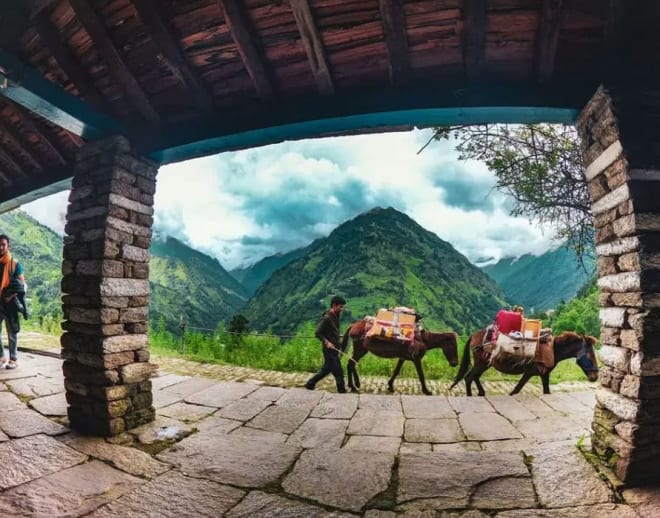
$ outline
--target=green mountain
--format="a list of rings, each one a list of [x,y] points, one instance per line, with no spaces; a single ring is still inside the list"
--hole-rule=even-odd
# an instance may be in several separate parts
[[[241,313],[249,319],[251,328],[285,334],[293,332],[305,323],[316,322],[327,307],[332,294],[341,294],[348,300],[343,321],[375,313],[380,307],[397,306],[413,306],[423,315],[426,328],[436,330],[450,329],[463,333],[489,323],[503,303],[504,295],[492,280],[446,242],[424,229],[407,216],[391,208],[378,208],[362,214],[336,228],[327,238],[317,240],[306,249],[305,255],[280,268],[260,287]]]
[[[251,297],[263,283],[270,278],[275,271],[285,266],[291,262],[301,257],[306,254],[309,246],[284,253],[280,253],[265,258],[248,267],[231,270],[229,273],[242,284]]]
[[[63,242],[60,236],[25,213],[20,211],[13,211],[8,213],[0,214],[0,234],[6,234],[10,239],[11,254],[23,265],[25,277],[28,288],[29,309],[32,320],[40,322],[47,317],[61,318],[61,273]]]
[[[577,262],[575,252],[565,247],[561,247],[540,256],[525,255],[517,259],[513,258],[502,259],[496,264],[481,268],[497,282],[510,302],[523,305],[528,313],[556,308],[561,301],[568,301],[574,297],[580,287],[590,280],[595,270],[595,261],[590,257],[584,257],[585,268],[580,267]]]
[[[169,238],[166,242],[154,240],[151,247],[150,278],[151,293],[150,302],[150,319],[152,324],[157,324],[162,317],[167,328],[173,330],[178,327],[181,315],[185,314],[188,325],[203,328],[214,329],[220,321],[228,321],[247,301],[248,295],[241,285],[214,259],[194,250],[175,239]],[[62,238],[20,210],[0,215],[0,232],[8,235],[11,240],[11,248],[14,255],[23,265],[28,286],[29,307],[33,321],[41,322],[45,318],[61,320],[61,290]]]
[[[185,315],[187,325],[205,329],[214,330],[221,321],[228,321],[247,301],[248,295],[242,285],[223,268],[217,260],[197,251],[170,237],[165,241],[153,240],[151,245],[150,280],[151,293],[150,302],[150,320],[154,325],[162,318],[169,329],[177,328],[181,315]]]

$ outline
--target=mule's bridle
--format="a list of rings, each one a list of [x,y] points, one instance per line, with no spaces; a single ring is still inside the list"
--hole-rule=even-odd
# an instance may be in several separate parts
[[[594,372],[598,372],[598,368],[591,360],[587,354],[587,342],[586,338],[583,335],[582,338],[580,349],[576,357],[576,361],[585,373]]]

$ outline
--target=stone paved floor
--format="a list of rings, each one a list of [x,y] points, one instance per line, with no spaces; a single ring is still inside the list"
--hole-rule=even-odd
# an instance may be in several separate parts
[[[18,370],[0,372],[0,459],[0,516],[186,517],[201,516],[255,517],[364,516],[375,518],[398,516],[486,518],[569,517],[660,517],[660,489],[614,491],[575,446],[587,442],[594,398],[593,389],[540,396],[530,393],[516,396],[496,395],[487,397],[345,394],[272,386],[257,377],[259,371],[250,371],[251,381],[220,380],[161,371],[153,380],[157,421],[110,441],[79,436],[66,428],[61,360],[23,352]]]

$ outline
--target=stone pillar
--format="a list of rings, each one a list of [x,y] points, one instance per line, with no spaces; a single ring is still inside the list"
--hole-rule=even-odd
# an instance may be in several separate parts
[[[627,88],[600,88],[579,116],[577,124],[580,135],[593,213],[600,289],[601,348],[600,355],[602,363],[599,389],[592,427],[592,441],[594,452],[610,466],[621,480],[633,485],[657,482],[660,478],[660,348],[660,116],[658,97],[648,85],[643,88],[631,86]]]
[[[66,393],[70,426],[83,433],[102,436],[112,436],[154,419],[150,377],[154,367],[149,361],[148,339],[149,267],[151,232],[157,165],[135,153],[124,137],[113,137],[87,144],[78,152],[66,220],[62,271],[63,331],[61,341]]]

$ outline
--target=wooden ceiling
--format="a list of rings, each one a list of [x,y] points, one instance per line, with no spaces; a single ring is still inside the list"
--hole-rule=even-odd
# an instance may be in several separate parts
[[[620,0],[73,0],[3,1],[0,10],[0,49],[33,68],[51,84],[83,100],[93,111],[110,116],[145,153],[167,161],[243,146],[242,141],[228,139],[222,146],[202,145],[178,155],[158,154],[164,149],[267,128],[399,110],[501,106],[580,108],[602,78],[605,52],[621,34]],[[6,202],[70,176],[70,162],[85,139],[56,125],[57,120],[0,95],[0,202]],[[271,141],[303,134],[270,132]],[[333,134],[326,125],[304,131]],[[356,121],[353,130],[368,126]]]

